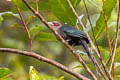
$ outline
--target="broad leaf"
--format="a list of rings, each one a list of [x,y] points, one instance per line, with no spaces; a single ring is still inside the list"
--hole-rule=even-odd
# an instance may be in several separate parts
[[[13,28],[14,28],[18,27],[23,28],[23,26],[17,23],[14,23],[10,26]]]
[[[20,6],[22,4],[22,0],[12,0],[13,4],[18,6],[19,4]]]
[[[29,77],[30,75],[30,80],[42,80],[42,78],[40,78],[39,73],[32,67],[34,66],[30,66]]]
[[[11,71],[7,68],[0,68],[0,79],[5,77],[11,73]]]
[[[94,66],[90,64],[87,64],[87,65],[90,69],[95,70]],[[79,65],[75,67],[72,69],[81,68],[85,68],[81,65]]]
[[[64,76],[62,76],[57,80],[64,80]]]
[[[120,53],[119,55],[120,51],[120,45],[118,48],[117,46],[116,52],[115,61],[117,61],[120,57]]]
[[[34,36],[35,35],[39,33],[40,32],[42,32],[43,28],[41,26],[37,25],[35,25],[35,26],[29,29],[30,34]]]
[[[53,77],[55,76],[51,76],[44,74],[40,74],[40,76],[42,79],[43,80],[64,80],[64,76],[62,76],[59,78]]]
[[[93,26],[97,25],[96,24],[96,20],[97,21],[100,15],[101,14],[95,14],[91,16],[90,15],[90,19]],[[87,32],[90,32],[91,28],[89,21],[88,19],[86,24],[87,30]]]
[[[96,39],[98,39],[100,35],[103,31],[105,28],[105,24],[103,11],[102,13],[101,11],[99,19],[97,21],[96,25],[94,29]],[[103,9],[105,13],[107,16],[107,21],[108,21],[111,15],[111,13],[113,9],[116,5],[116,1],[118,0],[106,0],[104,3]]]
[[[56,77],[47,75],[45,74],[40,74],[32,67],[34,66],[30,66],[30,72],[29,70],[30,80],[31,80],[64,80],[64,76],[62,76],[58,79]]]
[[[70,0],[70,1],[72,4],[75,9],[76,7],[80,2],[82,0]]]
[[[34,15],[30,16],[29,16],[27,21],[26,24],[28,24],[37,16],[32,16]]]
[[[41,11],[46,10],[50,10],[49,2],[47,1],[39,1],[38,6],[39,10]],[[29,11],[28,7],[23,3],[21,4],[23,5],[20,5],[21,10],[24,11]],[[29,2],[31,6],[35,9],[36,9],[36,5],[35,2]]]
[[[37,25],[29,29],[29,31],[33,38],[38,41],[57,41],[55,36],[51,33],[43,32],[43,28],[40,26]]]
[[[34,36],[34,38],[35,40],[40,41],[57,41],[55,36],[51,33],[42,32],[38,32],[40,33]]]
[[[12,0],[13,4],[17,5],[21,10],[22,11],[29,11],[29,8],[21,1],[23,0]],[[50,7],[48,1],[39,1],[38,6],[40,11],[41,10],[50,10]],[[30,5],[35,9],[36,9],[36,3],[34,2],[29,2]]]
[[[110,54],[109,50],[108,50],[101,46],[98,46],[98,47],[101,52],[102,53],[104,53],[100,55],[102,55],[102,59],[105,61],[107,61],[108,57],[109,53]]]
[[[76,18],[74,14],[68,4],[66,0],[49,0],[51,8],[52,11],[57,18],[61,21],[70,25],[71,25],[75,26],[76,20]],[[80,1],[81,0],[73,0],[75,1],[71,0],[71,1],[75,8],[76,6]]]
[[[1,15],[0,18],[0,23],[3,21],[3,17]]]

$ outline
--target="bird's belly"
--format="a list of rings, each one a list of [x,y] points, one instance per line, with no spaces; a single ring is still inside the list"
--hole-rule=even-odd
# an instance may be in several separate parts
[[[73,46],[77,46],[81,45],[80,40],[81,39],[72,39],[68,41],[69,44]]]

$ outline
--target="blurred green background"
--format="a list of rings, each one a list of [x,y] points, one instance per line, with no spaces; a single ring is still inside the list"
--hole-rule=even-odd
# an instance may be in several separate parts
[[[39,54],[48,58],[56,61],[81,74],[90,78],[90,77],[86,71],[85,71],[81,65],[71,53],[60,41],[56,40],[56,39],[49,29],[36,17],[34,15],[25,5],[21,4],[18,3],[23,15],[26,22],[28,22],[28,27],[33,39],[33,51],[38,53]],[[18,17],[18,15],[16,9],[14,5],[11,1],[4,0],[0,0],[0,48],[14,48],[23,50],[30,51],[30,47],[29,40],[24,28],[23,27],[22,23]],[[0,53],[0,67],[5,67],[9,68],[12,72],[13,73],[4,80],[28,80],[29,78],[29,70],[30,66],[34,66],[36,69],[40,74],[41,75],[46,74],[44,75],[54,76],[58,78],[61,76],[65,76],[64,80],[77,80],[77,79],[70,75],[51,65],[37,60],[30,57],[8,53]],[[100,18],[99,16],[103,14],[99,13],[102,11],[102,0],[85,0],[86,2],[93,26],[95,26],[95,35],[96,35],[100,50],[102,54],[103,59],[105,60],[109,53],[109,49],[105,31],[104,20],[98,23],[97,25],[96,21]],[[40,14],[48,21],[55,21],[53,20],[59,21],[64,24],[66,22],[71,25],[75,26],[76,20],[76,19],[72,12],[70,13],[71,15],[68,14],[69,8],[66,7],[67,12],[62,12],[62,8],[58,5],[61,5],[54,3],[58,0],[39,0],[39,6]],[[105,6],[105,9],[109,9],[109,5],[115,5],[110,9],[112,9],[105,12],[109,12],[108,15],[109,16],[108,20],[108,24],[111,43],[113,42],[115,35],[115,31],[117,15],[116,2],[112,3],[112,1],[110,4]],[[83,22],[89,34],[93,40],[94,41],[91,31],[91,29],[88,21],[87,16],[83,2],[80,0],[78,0],[78,2],[74,7],[78,13],[80,15],[78,16],[84,15],[82,19]],[[95,69],[93,67],[91,62],[88,57],[80,52],[80,55],[85,61],[93,71],[95,73],[96,73]],[[118,39],[118,44],[117,51],[116,55],[117,55],[115,59],[117,64],[117,68],[118,70],[120,64],[119,61],[120,56],[119,54],[120,46],[119,48],[120,43],[120,39]],[[116,80],[119,79],[120,72],[115,69],[116,79]],[[81,46],[79,47],[72,47],[76,50],[79,50],[83,52],[84,52],[84,50]],[[32,1],[34,0],[27,0],[30,1],[33,6],[35,7],[35,2]],[[73,19],[73,23],[72,24],[68,17],[67,16],[71,17]],[[61,0],[61,3],[61,4],[67,4],[62,2],[63,1],[65,0]],[[80,27],[79,25],[80,29],[83,29]]]

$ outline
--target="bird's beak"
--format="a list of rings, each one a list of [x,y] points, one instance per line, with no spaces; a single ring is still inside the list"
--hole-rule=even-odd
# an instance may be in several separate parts
[[[51,22],[48,22],[49,25],[53,26],[55,25]]]

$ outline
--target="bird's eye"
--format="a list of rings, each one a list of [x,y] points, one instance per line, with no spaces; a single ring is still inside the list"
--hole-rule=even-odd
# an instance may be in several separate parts
[[[61,25],[58,23],[53,23],[55,27],[57,27]]]

